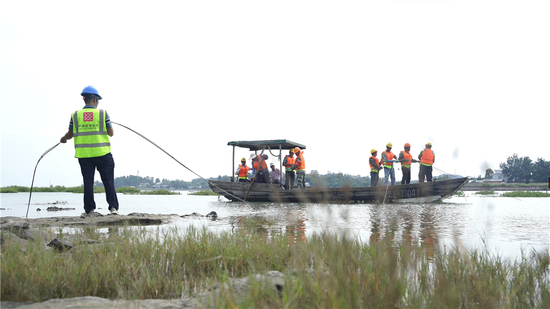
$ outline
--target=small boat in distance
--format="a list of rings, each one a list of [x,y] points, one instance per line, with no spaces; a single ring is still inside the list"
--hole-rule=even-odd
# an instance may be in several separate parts
[[[406,203],[427,203],[449,198],[469,181],[468,177],[403,185],[399,184],[386,186],[368,187],[352,187],[348,186],[337,188],[296,188],[289,190],[283,189],[281,185],[251,182],[209,181],[209,185],[213,191],[232,201],[267,202],[326,203],[330,202],[345,203],[351,202],[362,203]],[[280,163],[283,157],[282,151],[297,147],[305,149],[305,145],[296,143],[286,140],[261,140],[259,141],[238,141],[228,142],[229,146],[247,148],[255,153],[268,150],[272,156],[276,156],[272,151],[279,150]],[[235,149],[233,149],[233,172],[235,169]],[[280,170],[283,170],[281,165]]]

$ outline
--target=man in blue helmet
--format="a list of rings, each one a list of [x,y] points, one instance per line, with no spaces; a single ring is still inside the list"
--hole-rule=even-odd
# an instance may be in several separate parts
[[[102,99],[97,90],[92,86],[88,86],[83,89],[82,94],[85,104],[84,108],[73,113],[67,133],[60,140],[61,143],[65,143],[70,139],[74,137],[75,151],[75,156],[78,160],[80,165],[84,183],[84,212],[81,217],[100,216],[102,215],[95,212],[96,207],[93,190],[95,170],[99,171],[101,179],[105,188],[106,198],[109,205],[109,210],[111,214],[118,214],[119,205],[114,184],[114,161],[111,152],[109,137],[112,137],[114,133],[108,114],[105,110],[97,109],[98,101]]]

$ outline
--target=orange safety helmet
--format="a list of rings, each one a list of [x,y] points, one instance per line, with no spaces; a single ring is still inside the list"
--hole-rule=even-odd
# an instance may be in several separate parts
[[[405,147],[410,147],[412,146],[408,143],[405,143],[404,147],[407,148]]]
[[[294,149],[294,153],[299,153],[301,151],[299,147],[295,147]]]

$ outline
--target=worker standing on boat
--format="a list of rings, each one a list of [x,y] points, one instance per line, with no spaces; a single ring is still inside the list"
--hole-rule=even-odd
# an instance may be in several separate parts
[[[377,157],[377,152],[376,148],[371,150],[371,155],[372,155],[369,159],[369,164],[371,171],[370,173],[371,177],[371,187],[376,187],[379,179],[379,172],[382,168],[382,166],[380,166],[379,160]]]
[[[248,178],[248,174],[250,169],[246,164],[246,159],[243,157],[241,160],[241,165],[239,165],[235,174],[236,175],[238,175],[238,182],[250,182],[250,180]]]
[[[419,182],[421,183],[425,181],[432,182],[432,166],[435,161],[435,153],[431,150],[432,144],[428,142],[425,149],[421,151],[418,157],[420,161]]]
[[[400,163],[401,163],[402,177],[401,184],[409,184],[411,179],[411,163],[414,162],[418,162],[417,160],[413,159],[411,152],[410,154],[410,149],[411,145],[409,143],[405,143],[404,148],[400,153],[398,158]]]
[[[296,155],[296,159],[294,165],[294,169],[296,170],[297,186],[299,188],[305,188],[306,186],[306,181],[305,160],[303,155],[303,151],[301,151],[299,147],[295,147],[294,152]]]
[[[388,178],[391,177],[391,185],[395,185],[395,170],[393,164],[394,163],[399,161],[394,159],[396,158],[396,157],[394,153],[391,152],[392,146],[391,142],[386,145],[386,149],[382,154],[382,164],[384,168],[384,185],[388,185]]]
[[[109,116],[105,110],[97,109],[99,102],[102,98],[94,86],[86,86],[81,93],[85,106],[81,109],[73,113],[69,126],[69,129],[59,142],[64,143],[74,137],[75,155],[78,159],[83,178],[84,188],[84,210],[83,217],[88,217],[96,215],[95,211],[96,207],[93,190],[95,171],[98,170],[105,189],[106,199],[109,206],[108,208],[111,214],[118,214],[119,205],[115,189],[114,180],[114,161],[111,153],[110,138],[115,134]]]
[[[259,183],[270,183],[269,171],[268,170],[266,160],[268,159],[268,155],[264,154],[262,156],[258,155],[253,160],[253,165],[256,171],[256,179],[255,181]]]
[[[284,184],[285,189],[294,189],[295,173],[293,167],[295,161],[294,154],[294,148],[293,148],[289,150],[289,154],[284,157],[283,161],[283,165],[285,168],[285,186]]]

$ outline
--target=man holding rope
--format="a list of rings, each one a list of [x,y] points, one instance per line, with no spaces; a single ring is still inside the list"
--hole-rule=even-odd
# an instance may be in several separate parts
[[[113,137],[114,131],[109,116],[105,110],[97,109],[98,101],[102,99],[97,90],[92,85],[84,88],[81,94],[85,104],[84,108],[73,113],[67,133],[60,140],[61,143],[65,143],[70,139],[74,137],[75,155],[79,162],[84,184],[84,212],[81,217],[99,216],[95,211],[96,207],[93,190],[95,170],[98,170],[105,188],[106,198],[109,205],[109,210],[111,214],[118,214],[119,205],[114,184],[114,161],[111,152],[110,141],[109,137]]]

